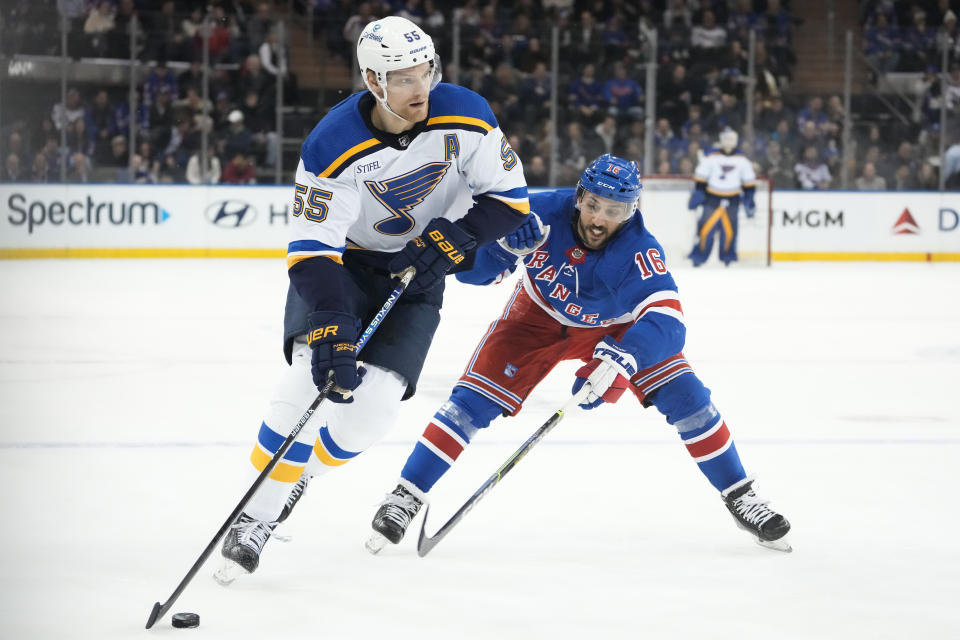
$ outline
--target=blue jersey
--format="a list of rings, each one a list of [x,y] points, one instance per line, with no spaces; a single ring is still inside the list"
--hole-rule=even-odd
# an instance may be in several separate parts
[[[531,299],[557,322],[566,326],[588,328],[632,323],[620,342],[621,347],[632,352],[640,369],[654,365],[680,352],[685,340],[685,327],[676,284],[666,267],[663,248],[644,226],[639,210],[603,249],[592,251],[579,244],[574,231],[575,205],[574,190],[569,188],[530,194],[530,207],[550,229],[546,241],[521,259],[494,243],[483,247],[478,251],[474,269],[457,275],[460,281],[475,284],[486,284],[523,265],[522,286]]]

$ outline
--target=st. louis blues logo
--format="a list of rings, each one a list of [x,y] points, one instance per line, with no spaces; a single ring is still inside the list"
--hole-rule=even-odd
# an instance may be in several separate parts
[[[426,164],[408,173],[382,181],[366,181],[365,183],[371,194],[390,212],[391,216],[379,221],[372,226],[380,233],[393,236],[403,235],[412,230],[416,222],[409,212],[417,205],[423,202],[442,180],[451,163],[447,162],[436,162]]]
[[[508,377],[513,378],[517,374],[518,368],[514,365],[510,363],[507,363],[503,373]]]

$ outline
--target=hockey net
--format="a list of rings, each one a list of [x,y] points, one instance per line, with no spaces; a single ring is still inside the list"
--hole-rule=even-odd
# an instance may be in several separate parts
[[[694,183],[693,176],[661,175],[649,175],[642,178],[642,186],[639,207],[648,228],[664,248],[668,267],[691,263],[687,257],[697,239],[696,223],[701,212],[688,210],[687,205]],[[771,261],[772,194],[772,184],[769,178],[757,177],[755,195],[756,215],[748,219],[741,204],[738,213],[738,228],[737,251],[739,264],[769,266]],[[715,240],[710,262],[715,262],[717,251]]]

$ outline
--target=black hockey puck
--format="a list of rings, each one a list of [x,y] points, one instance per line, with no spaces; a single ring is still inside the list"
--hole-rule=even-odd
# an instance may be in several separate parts
[[[199,626],[200,618],[197,613],[182,612],[181,613],[177,613],[172,616],[172,626],[176,628],[195,628]]]

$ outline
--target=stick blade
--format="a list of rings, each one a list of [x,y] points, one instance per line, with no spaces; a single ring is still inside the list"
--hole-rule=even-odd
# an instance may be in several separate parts
[[[429,504],[427,504],[424,510],[422,522],[418,540],[417,548],[418,556],[423,557],[440,541],[426,535],[426,526],[429,510]]]
[[[160,602],[156,602],[153,607],[145,627],[146,629],[150,629],[155,623],[163,614],[165,612]]]

